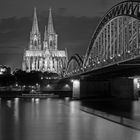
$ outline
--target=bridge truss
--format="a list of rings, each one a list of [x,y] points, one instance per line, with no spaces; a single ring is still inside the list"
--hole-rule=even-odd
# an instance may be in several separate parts
[[[140,57],[140,2],[138,1],[125,1],[116,5],[109,10],[101,20],[94,33],[89,44],[87,51],[85,55],[84,61],[80,72],[85,72],[90,71],[101,68],[127,61]],[[67,70],[67,72],[70,71],[72,75],[72,71]]]
[[[66,75],[73,75],[73,74],[81,72],[81,71],[83,68],[82,69],[83,65],[83,61],[81,57],[79,56],[81,55],[76,54],[74,55],[69,59],[66,71]]]

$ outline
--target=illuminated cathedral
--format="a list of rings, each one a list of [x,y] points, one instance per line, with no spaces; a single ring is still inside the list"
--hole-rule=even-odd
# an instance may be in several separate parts
[[[49,13],[48,24],[47,29],[45,25],[44,38],[43,42],[41,42],[41,35],[39,30],[37,17],[36,8],[34,10],[33,22],[32,29],[30,33],[30,40],[28,49],[24,51],[23,61],[22,66],[22,70],[25,71],[29,72],[32,71],[52,72],[60,74],[63,72],[66,67],[68,59],[67,52],[67,50],[59,50],[57,49],[58,45],[58,36],[54,30],[53,21],[51,9],[49,9]]]

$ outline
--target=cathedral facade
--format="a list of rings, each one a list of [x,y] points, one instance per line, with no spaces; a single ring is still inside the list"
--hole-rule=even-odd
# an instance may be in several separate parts
[[[58,45],[58,36],[54,30],[53,21],[51,9],[49,9],[49,13],[48,24],[47,29],[45,25],[44,38],[43,42],[41,42],[41,35],[39,30],[37,17],[36,8],[34,10],[33,22],[32,29],[30,33],[30,40],[28,49],[24,51],[23,61],[22,66],[22,70],[25,71],[29,72],[32,71],[40,71],[45,72],[45,71],[54,73],[61,74],[66,67],[68,59],[67,52],[67,50],[59,50],[57,49]]]

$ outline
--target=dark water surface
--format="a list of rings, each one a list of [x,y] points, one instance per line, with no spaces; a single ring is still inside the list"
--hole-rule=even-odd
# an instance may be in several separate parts
[[[138,121],[140,122],[140,99],[138,102],[137,100],[135,101],[123,99],[95,99],[93,100],[85,100],[81,101],[81,106],[82,106],[93,109],[102,111],[107,113],[110,114],[123,117],[128,118],[133,120]]]
[[[123,126],[109,121],[104,119],[84,112],[79,109],[81,102],[72,101],[57,99],[22,99],[16,98],[7,100],[0,99],[0,140],[125,140],[123,139],[132,140],[140,140],[140,131],[129,128]]]

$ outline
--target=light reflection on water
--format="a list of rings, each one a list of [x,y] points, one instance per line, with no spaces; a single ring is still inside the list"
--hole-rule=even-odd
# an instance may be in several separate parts
[[[16,99],[5,100],[1,100],[0,109],[0,140],[91,140],[95,139],[102,140],[111,140],[116,138],[121,140],[125,138],[128,140],[134,140],[132,139],[138,140],[140,137],[140,133],[136,133],[132,130],[117,125],[109,122],[103,119],[85,113],[80,111],[81,103],[76,101],[69,101],[68,99],[64,100],[58,99],[59,100],[49,99],[29,99],[23,100],[25,99],[14,98]],[[109,135],[111,131],[111,136]]]
[[[14,105],[14,110],[15,122],[18,123],[19,119],[19,98],[15,98]]]
[[[11,103],[11,100],[9,100],[7,101],[7,105],[10,109],[12,105]]]

